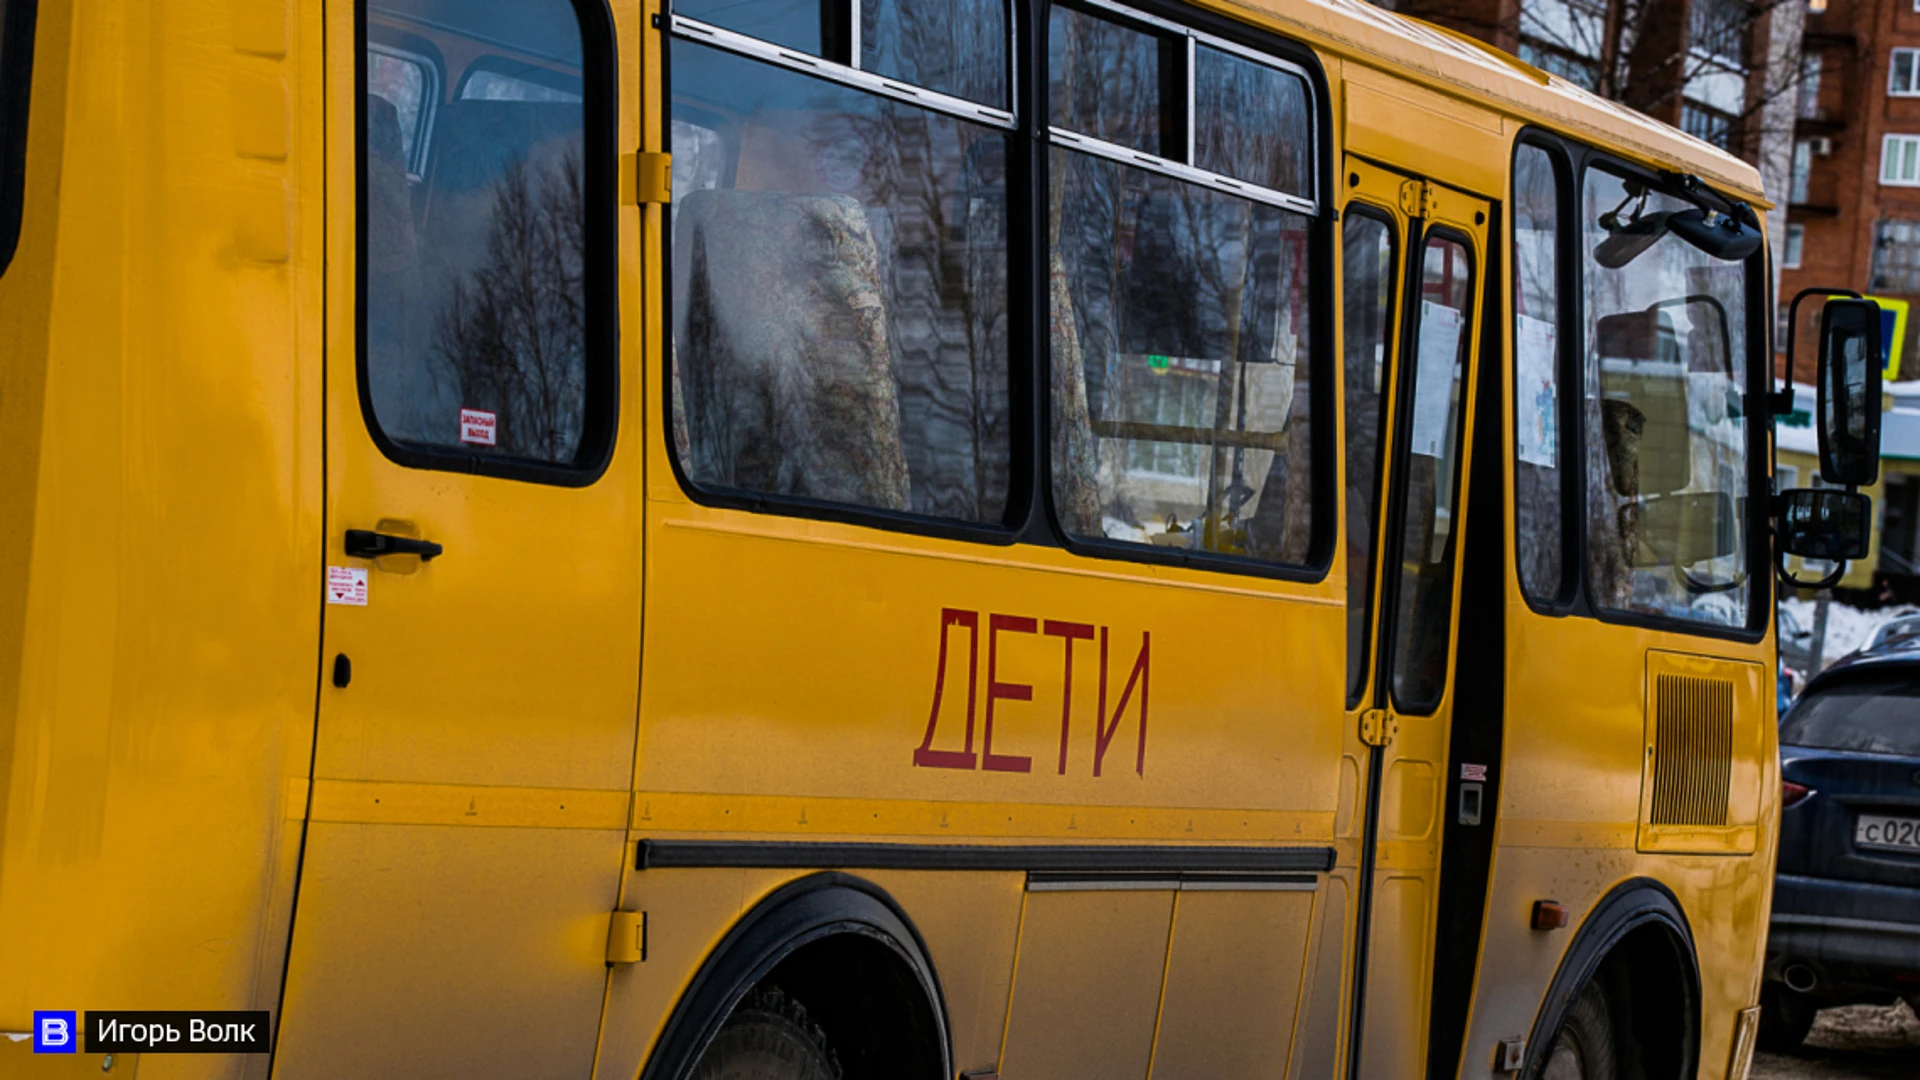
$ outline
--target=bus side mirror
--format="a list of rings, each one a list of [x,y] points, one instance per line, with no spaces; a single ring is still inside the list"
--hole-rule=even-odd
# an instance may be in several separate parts
[[[1846,561],[1864,558],[1870,549],[1871,499],[1856,492],[1830,488],[1788,490],[1777,497],[1776,569],[1782,581],[1791,586],[1818,590],[1834,586],[1845,573]],[[1827,576],[1819,581],[1801,581],[1787,574],[1785,560],[1788,555],[1834,564]]]
[[[1819,452],[1822,476],[1829,483],[1851,487],[1869,486],[1877,480],[1881,437],[1881,322],[1878,304],[1864,299],[1830,299],[1824,307],[1821,320],[1816,380]]]

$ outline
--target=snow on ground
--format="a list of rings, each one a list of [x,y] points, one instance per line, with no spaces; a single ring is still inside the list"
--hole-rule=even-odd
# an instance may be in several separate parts
[[[1920,612],[1920,608],[1910,605],[1892,605],[1875,610],[1858,609],[1835,601],[1829,607],[1826,641],[1822,658],[1828,663],[1858,649],[1882,623],[1899,616]],[[1780,607],[1797,618],[1802,627],[1812,629],[1815,622],[1815,601],[1789,598],[1781,601]]]

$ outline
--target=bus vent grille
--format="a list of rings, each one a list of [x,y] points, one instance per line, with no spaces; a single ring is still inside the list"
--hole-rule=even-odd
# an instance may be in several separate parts
[[[1728,816],[1732,749],[1734,685],[1730,680],[1660,673],[1657,677],[1656,696],[1657,705],[1651,825],[1725,826]]]

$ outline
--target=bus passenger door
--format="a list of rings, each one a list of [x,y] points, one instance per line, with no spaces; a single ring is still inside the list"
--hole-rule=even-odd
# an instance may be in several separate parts
[[[608,919],[617,902],[634,757],[639,652],[640,486],[636,426],[639,381],[615,379],[614,270],[618,229],[610,116],[616,96],[605,5],[567,0],[384,0],[380,5],[326,2],[327,263],[324,544],[327,579],[308,820],[274,1071],[280,1076],[588,1076],[605,992]]]
[[[1360,803],[1358,915],[1350,1057],[1357,1058],[1356,1076],[1386,1080],[1423,1074],[1428,1019],[1455,638],[1472,345],[1478,339],[1490,203],[1449,188],[1350,158],[1346,164],[1350,198],[1344,213],[1348,493],[1350,741]]]

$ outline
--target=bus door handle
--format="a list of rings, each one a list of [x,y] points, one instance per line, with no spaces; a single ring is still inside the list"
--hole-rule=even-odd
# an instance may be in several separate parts
[[[371,559],[389,555],[406,554],[418,555],[424,563],[444,553],[442,545],[434,542],[368,530],[350,529],[345,532],[345,552],[348,556]]]

